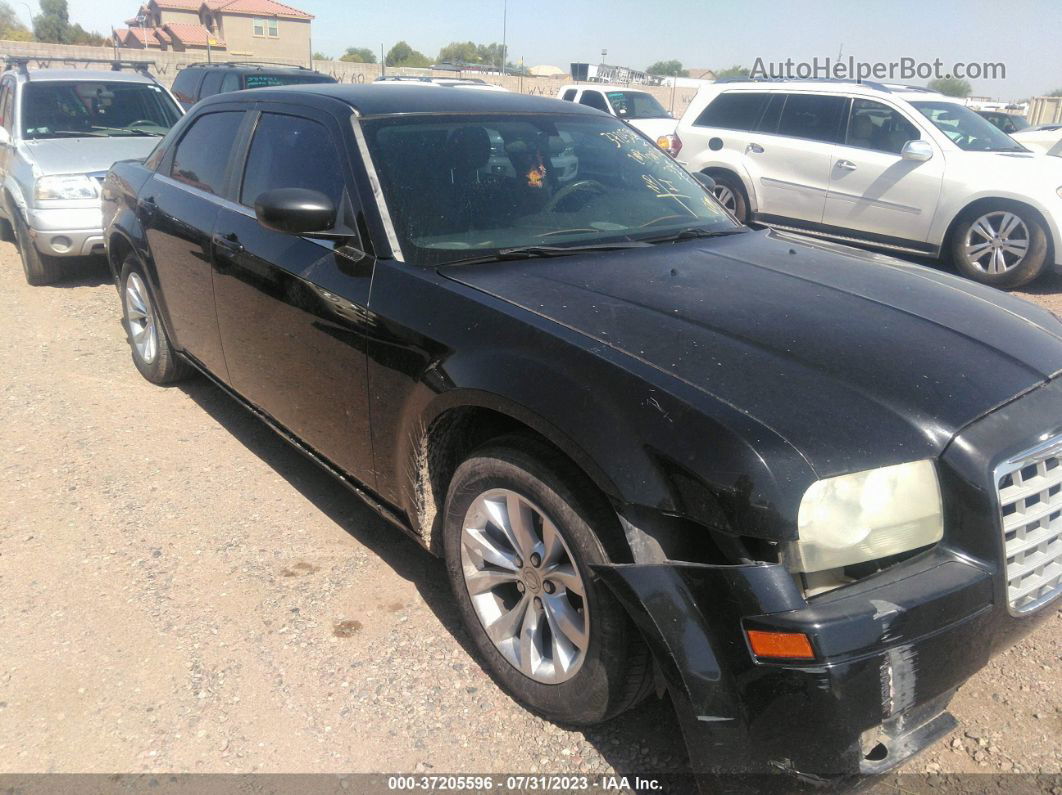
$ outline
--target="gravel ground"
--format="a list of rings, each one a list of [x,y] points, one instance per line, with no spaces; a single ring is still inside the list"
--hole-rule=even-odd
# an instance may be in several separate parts
[[[576,772],[641,774],[688,769],[680,734],[667,704],[654,699],[620,720],[586,731],[567,731],[533,717],[499,691],[474,659],[454,611],[441,564],[363,507],[342,488],[202,378],[168,389],[150,386],[132,367],[119,320],[119,303],[102,262],[80,262],[75,278],[54,288],[28,288],[12,246],[0,243],[0,648],[0,772]],[[905,768],[911,772],[1062,772],[1060,693],[1062,682],[1062,612],[1056,611],[1042,627],[970,680],[952,704],[961,727]],[[1062,313],[1062,280],[1054,279],[1028,295]]]

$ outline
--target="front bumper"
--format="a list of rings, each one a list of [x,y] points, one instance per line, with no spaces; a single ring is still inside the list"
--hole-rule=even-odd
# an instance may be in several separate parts
[[[678,715],[695,775],[787,772],[805,780],[847,781],[885,772],[904,762],[954,728],[955,722],[945,708],[956,689],[1000,651],[1053,614],[1057,599],[1028,615],[1015,616],[1008,611],[1003,542],[993,472],[1001,460],[1062,431],[1062,379],[1056,379],[966,428],[944,452],[939,466],[947,510],[944,540],[934,548],[864,580],[806,600],[788,572],[779,564],[713,565],[682,562],[620,564],[597,567],[595,573],[622,602],[651,648]],[[747,629],[806,633],[815,653],[814,661],[766,662],[755,660],[744,637]]]
[[[36,247],[41,253],[53,256],[85,256],[105,253],[105,249],[101,210],[98,204],[94,207],[41,208],[30,208],[27,214],[27,226]]]

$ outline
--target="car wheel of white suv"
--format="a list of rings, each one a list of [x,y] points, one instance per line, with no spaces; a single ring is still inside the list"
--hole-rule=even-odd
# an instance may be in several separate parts
[[[716,182],[713,192],[719,202],[726,209],[742,224],[747,223],[749,214],[748,209],[749,203],[739,178],[729,173],[717,171],[709,174]]]
[[[1001,203],[990,206],[982,206],[967,213],[959,222],[952,237],[951,248],[952,260],[960,272],[969,278],[1000,288],[1016,288],[1037,278],[1043,271],[1047,263],[1047,236],[1041,221],[1030,211],[1018,205]]]

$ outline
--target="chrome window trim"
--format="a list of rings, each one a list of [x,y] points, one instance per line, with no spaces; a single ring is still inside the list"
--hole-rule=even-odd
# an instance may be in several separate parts
[[[405,261],[392,218],[381,185],[376,168],[361,126],[361,116],[355,111],[351,118],[351,123],[357,146],[369,178],[370,187],[382,221],[387,239],[393,258],[400,262]]]

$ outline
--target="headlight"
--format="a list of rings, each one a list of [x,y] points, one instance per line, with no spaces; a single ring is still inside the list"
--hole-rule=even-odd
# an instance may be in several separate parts
[[[71,175],[52,175],[39,177],[36,182],[34,194],[36,200],[73,200],[98,198],[99,191],[97,182],[84,174],[73,174]]]
[[[798,513],[798,540],[793,546],[793,569],[802,572],[816,572],[879,559],[935,543],[943,537],[943,522],[940,489],[933,462],[924,460],[825,479],[815,482],[804,495]]]

